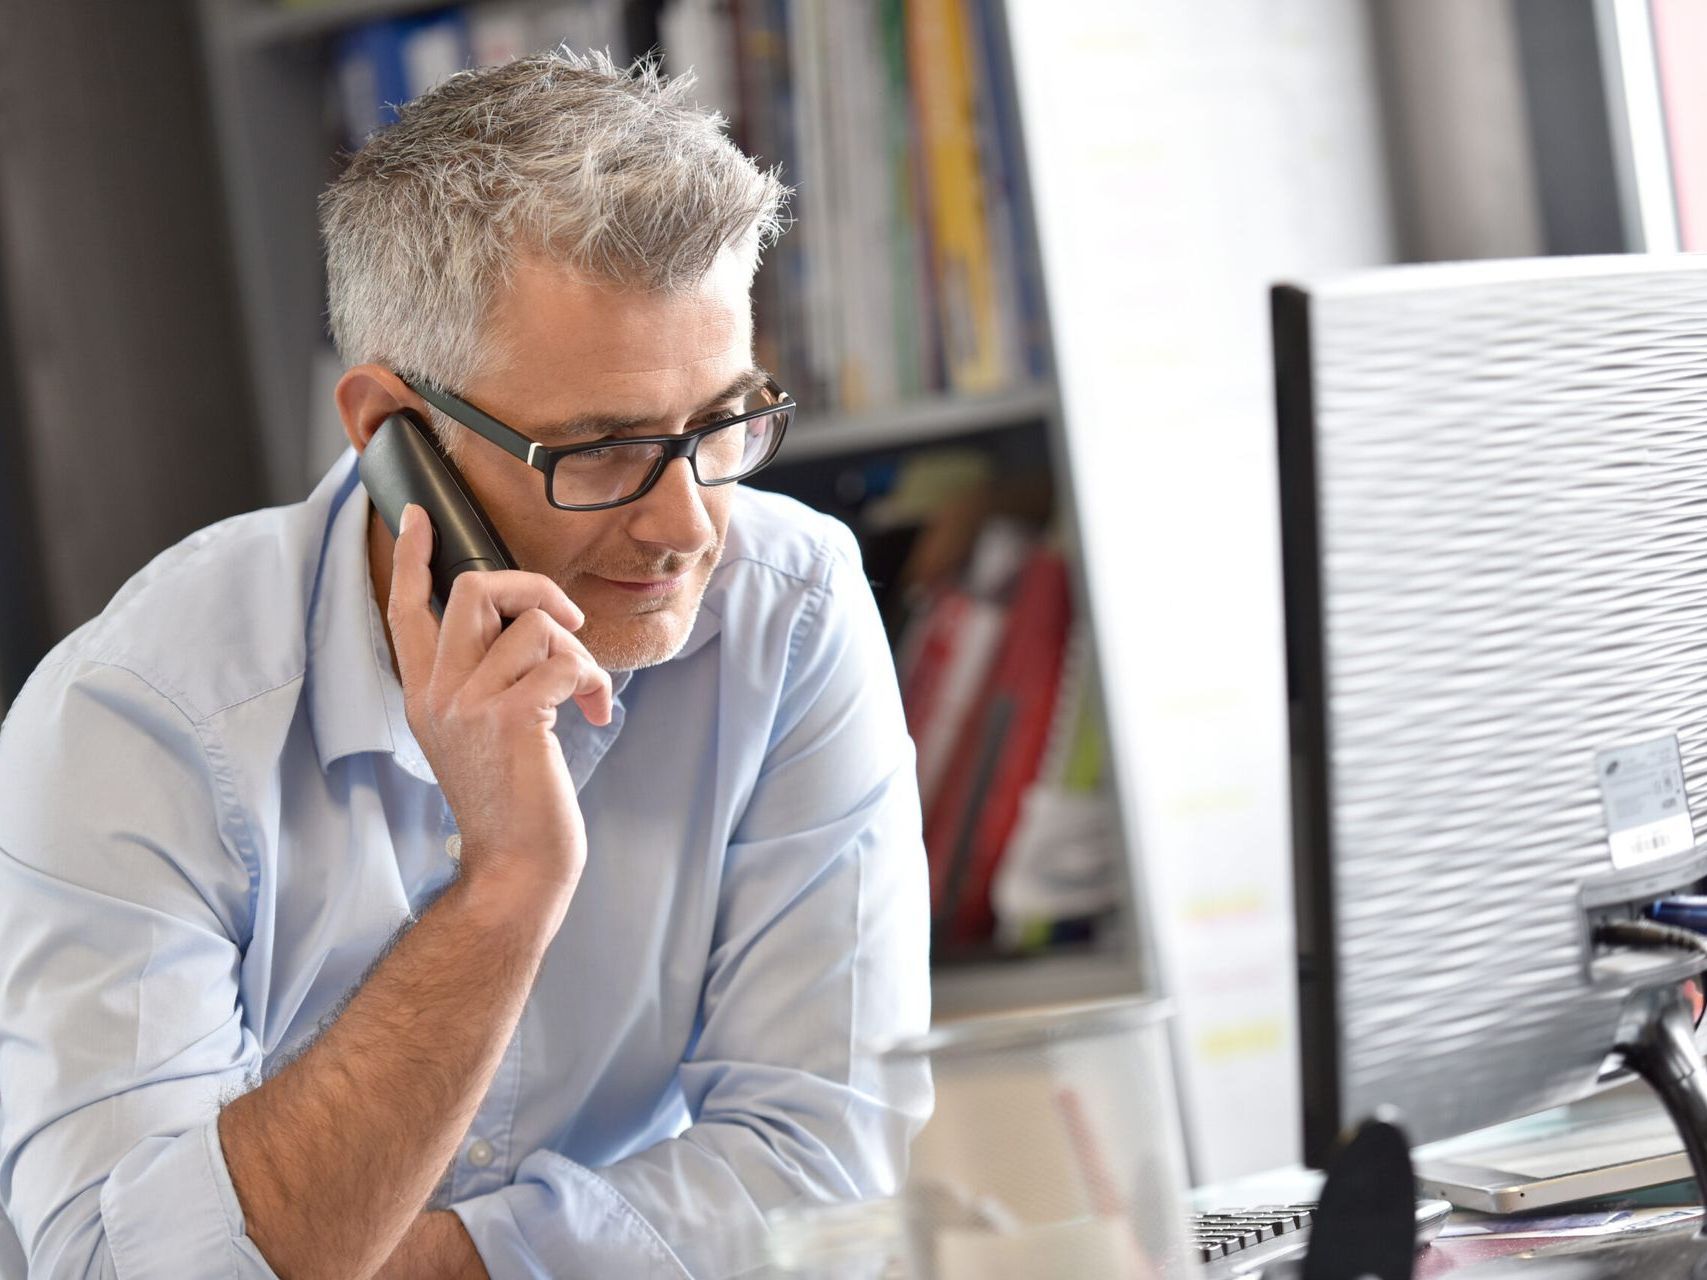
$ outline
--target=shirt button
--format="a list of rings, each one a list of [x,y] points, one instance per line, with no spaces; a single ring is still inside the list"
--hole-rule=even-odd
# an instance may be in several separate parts
[[[468,1147],[467,1158],[470,1164],[478,1168],[484,1168],[490,1165],[495,1157],[495,1151],[491,1144],[483,1139],[477,1139]]]
[[[460,834],[453,834],[446,840],[445,847],[447,855],[454,860],[460,860],[462,842]]]

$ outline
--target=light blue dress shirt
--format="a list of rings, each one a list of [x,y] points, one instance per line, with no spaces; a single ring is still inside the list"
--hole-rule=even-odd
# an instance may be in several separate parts
[[[38,1277],[271,1276],[245,1229],[215,1127],[218,1109],[309,1043],[403,923],[455,874],[452,815],[406,722],[365,556],[369,505],[348,452],[305,502],[222,521],[162,554],[41,663],[0,728],[0,1197]],[[624,679],[611,725],[593,728],[568,704],[558,730],[586,818],[590,850],[584,878],[437,1202],[459,1213],[493,1277],[718,1276],[750,1267],[762,1214],[778,1205],[891,1193],[931,1100],[926,1078],[882,1073],[871,1055],[928,1024],[927,888],[912,760],[885,638],[851,536],[840,524],[778,496],[742,489],[699,617],[680,656]]]

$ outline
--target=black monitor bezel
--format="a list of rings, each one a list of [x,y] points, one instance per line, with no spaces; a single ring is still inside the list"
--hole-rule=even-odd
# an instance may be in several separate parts
[[[1338,1139],[1342,1115],[1332,872],[1326,672],[1315,438],[1315,405],[1308,293],[1297,286],[1282,284],[1271,290],[1287,678],[1298,995],[1305,1162],[1320,1168]]]

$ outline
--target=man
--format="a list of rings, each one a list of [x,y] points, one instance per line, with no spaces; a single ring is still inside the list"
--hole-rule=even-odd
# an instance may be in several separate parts
[[[395,541],[373,511],[347,454],[304,503],[224,521],[161,555],[39,666],[0,732],[0,1195],[38,1276],[709,1276],[751,1265],[754,1231],[773,1207],[890,1192],[930,1098],[924,1079],[881,1076],[870,1055],[928,1022],[925,883],[912,765],[882,631],[847,530],[793,503],[731,484],[774,440],[787,400],[751,359],[750,281],[784,193],[655,71],[554,54],[458,77],[412,106],[356,157],[323,204],[333,331],[348,364],[337,402],[356,452],[401,409],[430,422],[520,567],[460,577],[439,618],[430,605],[433,529],[412,506]],[[544,448],[594,444],[547,477],[504,449],[484,413]],[[591,505],[570,480],[598,465],[621,482]],[[698,453],[622,442],[699,432]]]

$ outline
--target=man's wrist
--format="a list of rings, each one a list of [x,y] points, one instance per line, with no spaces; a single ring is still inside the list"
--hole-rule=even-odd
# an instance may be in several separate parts
[[[489,1275],[472,1240],[459,1216],[452,1211],[435,1211],[420,1214],[379,1274],[378,1280],[489,1280]]]
[[[466,869],[442,896],[439,903],[469,929],[484,938],[502,938],[518,948],[542,951],[560,927],[571,895],[557,888],[493,875],[470,874]]]

